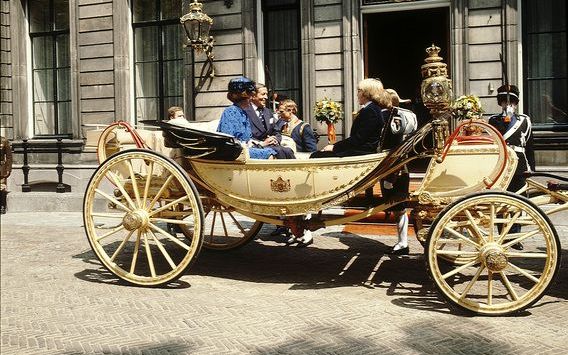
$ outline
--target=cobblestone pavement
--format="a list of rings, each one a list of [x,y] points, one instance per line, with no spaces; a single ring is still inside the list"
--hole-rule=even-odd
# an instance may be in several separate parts
[[[195,266],[175,284],[162,288],[140,288],[121,283],[104,270],[91,252],[82,227],[81,213],[10,213],[1,217],[1,354],[70,354],[93,353],[118,354],[236,354],[343,354],[568,354],[568,270],[564,265],[554,285],[538,303],[520,315],[508,317],[471,317],[452,311],[438,294],[426,274],[422,247],[413,239],[410,258],[389,258],[383,252],[395,239],[391,236],[364,236],[341,233],[340,229],[329,228],[316,234],[314,245],[303,249],[286,247],[269,237],[272,226],[261,230],[261,238],[238,250],[227,252],[202,252]],[[562,256],[568,261],[568,215],[554,217],[564,247]]]

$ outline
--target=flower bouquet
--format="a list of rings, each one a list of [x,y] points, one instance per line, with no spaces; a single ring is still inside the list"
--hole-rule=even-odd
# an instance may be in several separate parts
[[[339,121],[343,119],[343,113],[341,104],[325,97],[323,99],[316,102],[314,109],[315,119],[320,122],[327,124],[328,128],[328,139],[330,144],[334,144],[336,140],[335,128],[334,124]]]
[[[476,120],[480,120],[482,115],[483,111],[480,100],[477,96],[473,95],[463,95],[455,100],[452,106],[452,113],[458,121],[469,120],[471,121]],[[478,135],[482,133],[478,131],[477,127],[467,125],[464,128],[466,135]]]

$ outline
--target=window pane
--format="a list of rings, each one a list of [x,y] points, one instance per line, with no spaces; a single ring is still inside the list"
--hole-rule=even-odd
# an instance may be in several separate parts
[[[181,25],[176,24],[176,25],[165,26],[163,38],[164,38],[164,47],[163,54],[165,60],[172,59],[178,59],[182,58],[183,53],[182,38],[182,30],[183,30]]]
[[[562,33],[546,33],[529,35],[526,42],[528,60],[531,64],[527,66],[529,77],[564,77],[567,75],[566,70],[566,53],[567,49],[566,44],[566,32]]]
[[[35,103],[34,106],[34,111],[35,133],[36,135],[55,134],[54,109],[54,103]]]
[[[562,31],[566,31],[566,17],[558,14],[566,14],[566,0],[540,0],[538,1],[525,1],[523,4],[523,12],[529,14],[535,20],[529,21],[526,25],[526,30],[530,33],[539,32]]]
[[[56,41],[56,47],[57,67],[66,67],[70,66],[70,57],[69,38],[69,34],[64,34],[66,35],[61,35],[57,36]]]
[[[57,101],[64,101],[71,100],[70,93],[70,68],[61,69],[57,70]]]
[[[136,101],[137,105],[136,109],[137,115],[137,121],[150,119],[155,120],[159,118],[157,110],[158,104],[158,99],[154,98],[155,99],[137,99]]]
[[[183,64],[181,60],[179,61],[164,62],[164,76],[163,74],[164,82],[164,96],[181,96],[183,92]]]
[[[158,59],[158,28],[154,27],[135,28],[135,59],[137,62],[144,61],[150,61]]]
[[[136,97],[154,97],[158,96],[158,86],[159,82],[158,71],[158,63],[140,63],[136,65]]]
[[[69,0],[54,0],[53,4],[54,6],[55,28],[57,30],[64,30],[69,29]]]
[[[162,20],[172,19],[176,19],[180,18],[182,14],[182,10],[181,7],[182,1],[176,0],[162,0],[161,3]],[[180,24],[177,26],[181,26]]]
[[[266,13],[266,22],[269,30],[266,42],[267,48],[269,50],[298,48],[298,21],[297,17],[298,11],[294,9],[289,10],[282,10]],[[281,32],[283,28],[287,29],[291,32]]]
[[[72,133],[71,120],[71,106],[70,102],[60,102],[58,105],[58,133],[61,134]]]
[[[34,95],[34,101],[54,101],[53,82],[53,70],[34,70],[34,83],[33,87]]]
[[[52,37],[35,37],[32,42],[33,50],[33,69],[48,68],[53,68],[54,65],[53,60],[53,41]]]
[[[525,90],[527,99],[526,106],[530,108],[529,115],[534,123],[541,123],[545,124],[556,123],[568,124],[568,118],[566,114],[567,100],[568,93],[567,88],[567,80],[539,80],[529,82]]]
[[[156,11],[156,0],[133,0],[133,22],[140,22],[156,20],[158,19],[158,15]]]
[[[30,33],[38,32],[42,32],[51,30],[50,23],[49,0],[29,0],[28,3],[30,27]]]

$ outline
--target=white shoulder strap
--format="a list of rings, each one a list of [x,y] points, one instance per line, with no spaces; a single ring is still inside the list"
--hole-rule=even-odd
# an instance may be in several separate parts
[[[503,138],[506,140],[518,130],[522,123],[525,119],[523,116],[519,115],[517,115],[517,120],[513,126],[503,135]]]

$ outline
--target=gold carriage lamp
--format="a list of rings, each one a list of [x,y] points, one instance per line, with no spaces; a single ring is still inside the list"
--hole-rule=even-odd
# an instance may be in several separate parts
[[[440,48],[433,44],[425,50],[428,55],[425,60],[425,64],[421,65],[421,72],[423,79],[421,86],[421,96],[424,104],[430,111],[433,117],[432,126],[433,126],[435,150],[438,157],[437,160],[441,162],[441,156],[444,146],[446,140],[449,135],[448,118],[450,111],[450,105],[452,98],[452,85],[447,73],[447,65],[442,62],[442,57],[439,56]]]
[[[187,46],[199,53],[205,52],[207,60],[203,66],[201,72],[201,78],[205,72],[211,78],[215,75],[212,62],[213,62],[214,56],[212,52],[214,40],[209,34],[213,21],[207,14],[202,11],[203,4],[196,0],[189,4],[190,11],[179,19],[182,24],[189,42]]]

